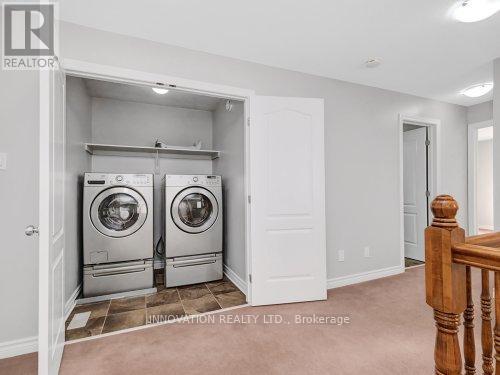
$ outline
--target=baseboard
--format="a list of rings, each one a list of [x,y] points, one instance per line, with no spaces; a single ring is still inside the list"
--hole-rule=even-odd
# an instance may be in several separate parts
[[[396,275],[404,272],[404,267],[400,265],[398,266],[375,270],[356,274],[333,278],[327,280],[327,288],[331,289],[340,287],[359,283],[377,279],[390,276]]]
[[[247,292],[247,283],[241,278],[230,268],[225,264],[223,266],[223,271],[227,278],[232,282],[246,295],[248,295]]]
[[[30,353],[38,351],[38,337],[36,336],[26,338],[0,343],[0,359],[7,358]],[[82,284],[79,284],[65,304],[64,311],[64,319],[66,320],[76,304],[76,300],[80,293],[82,288]]]
[[[0,343],[0,359],[2,359],[16,356],[30,353],[38,351],[38,340],[37,336],[34,336],[21,339]]]
[[[64,313],[65,321],[66,321],[76,304],[76,301],[82,289],[82,284],[79,284],[73,292],[68,301],[66,301],[64,309]]]
[[[494,230],[494,226],[490,225],[478,225],[478,229],[490,230],[492,231]]]

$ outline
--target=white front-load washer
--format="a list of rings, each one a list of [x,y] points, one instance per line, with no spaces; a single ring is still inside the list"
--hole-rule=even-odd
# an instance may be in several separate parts
[[[84,180],[83,209],[83,258],[84,268],[83,291],[85,297],[122,292],[153,287],[153,174],[129,174],[85,173]]]
[[[222,187],[221,177],[212,175],[166,175],[163,183],[164,195],[164,233],[166,264],[165,281],[167,287],[185,285],[222,279],[223,218]]]

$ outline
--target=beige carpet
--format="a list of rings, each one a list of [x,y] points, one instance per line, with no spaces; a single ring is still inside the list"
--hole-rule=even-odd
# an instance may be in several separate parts
[[[424,267],[407,270],[401,275],[328,291],[328,301],[240,309],[233,312],[230,317],[244,319],[248,313],[259,317],[258,324],[223,324],[218,319],[216,324],[171,324],[65,346],[61,374],[201,374],[205,375],[216,374],[361,374],[433,374],[434,325],[431,310],[424,302]],[[331,324],[296,324],[294,320],[297,313],[303,316],[348,316],[351,323],[339,326]],[[279,314],[291,324],[268,324],[263,321],[265,314]],[[30,372],[15,371],[10,367],[9,374],[27,374]],[[0,374],[6,368],[0,360]]]

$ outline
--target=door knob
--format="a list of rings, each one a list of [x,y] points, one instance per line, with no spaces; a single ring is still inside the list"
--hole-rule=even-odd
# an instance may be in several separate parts
[[[39,229],[36,227],[32,225],[28,225],[25,230],[25,234],[28,236],[32,236],[39,233]]]

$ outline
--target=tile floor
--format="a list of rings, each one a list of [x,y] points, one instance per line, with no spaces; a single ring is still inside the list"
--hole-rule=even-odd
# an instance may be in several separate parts
[[[140,326],[149,324],[153,324],[175,319],[188,315],[193,315],[245,304],[247,298],[232,282],[225,278],[223,280],[174,288],[164,288],[162,269],[155,273],[157,292],[153,294],[143,296],[122,298],[76,306],[66,321],[66,341],[73,340]],[[68,326],[75,314],[90,311],[90,316],[85,327],[67,330]]]
[[[424,262],[417,260],[409,258],[405,258],[405,266],[406,268],[415,266],[424,264]]]

